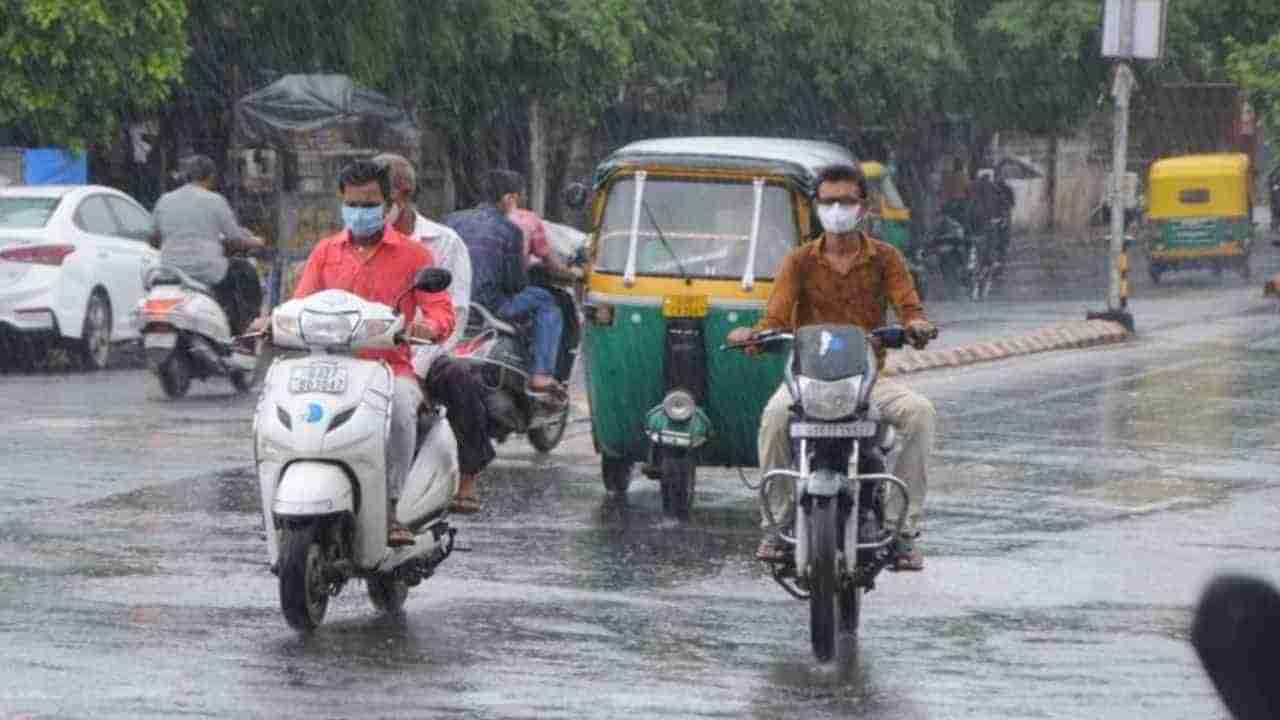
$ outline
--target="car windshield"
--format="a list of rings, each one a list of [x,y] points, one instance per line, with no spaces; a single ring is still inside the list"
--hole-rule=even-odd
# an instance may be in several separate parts
[[[55,210],[60,200],[59,198],[37,197],[0,197],[0,229],[28,229],[45,227]]]
[[[734,279],[742,277],[746,268],[755,192],[750,182],[710,182],[705,180],[649,179],[644,183],[643,200],[646,207],[639,216],[636,270],[637,274],[703,278]],[[791,193],[782,185],[766,184],[763,190],[754,277],[773,278],[786,254],[799,243]],[[636,181],[631,177],[615,183],[609,193],[599,236],[600,251],[595,266],[597,272],[622,273],[626,264],[634,210]]]

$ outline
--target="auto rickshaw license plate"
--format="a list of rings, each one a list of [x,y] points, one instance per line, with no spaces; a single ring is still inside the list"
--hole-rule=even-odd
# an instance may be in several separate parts
[[[663,316],[667,318],[698,318],[705,317],[709,311],[709,297],[705,295],[668,295],[663,298]]]
[[[319,364],[293,368],[290,372],[289,385],[290,394],[317,393],[341,394],[346,391],[348,378],[346,368],[334,365]]]

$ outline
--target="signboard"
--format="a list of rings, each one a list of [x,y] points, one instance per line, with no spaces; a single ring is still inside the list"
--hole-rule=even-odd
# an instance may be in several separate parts
[[[1111,58],[1156,60],[1163,56],[1168,0],[1106,0],[1104,11],[1104,23],[1102,55]]]

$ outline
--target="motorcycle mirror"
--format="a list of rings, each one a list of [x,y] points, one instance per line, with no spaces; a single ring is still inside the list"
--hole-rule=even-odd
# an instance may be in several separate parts
[[[452,281],[452,274],[446,269],[435,267],[429,267],[419,270],[415,277],[413,288],[418,291],[435,293],[448,289]]]
[[[585,206],[589,193],[588,189],[583,183],[575,182],[566,186],[563,191],[562,198],[566,206],[575,210],[580,209]]]

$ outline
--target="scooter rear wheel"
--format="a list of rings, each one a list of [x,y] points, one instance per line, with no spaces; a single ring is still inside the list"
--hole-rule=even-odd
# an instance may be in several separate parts
[[[162,388],[167,396],[171,398],[180,398],[186,395],[189,390],[192,379],[192,372],[191,359],[183,352],[177,351],[170,354],[168,358],[159,366],[158,372]]]
[[[311,632],[321,624],[326,613],[329,598],[328,585],[324,577],[324,550],[316,539],[317,529],[315,522],[288,526],[282,532],[279,561],[279,591],[282,610],[288,624],[295,629],[304,632]]]
[[[397,614],[402,611],[409,589],[407,584],[402,580],[398,580],[390,575],[378,575],[366,579],[367,592],[372,605],[379,612],[390,614]]]

